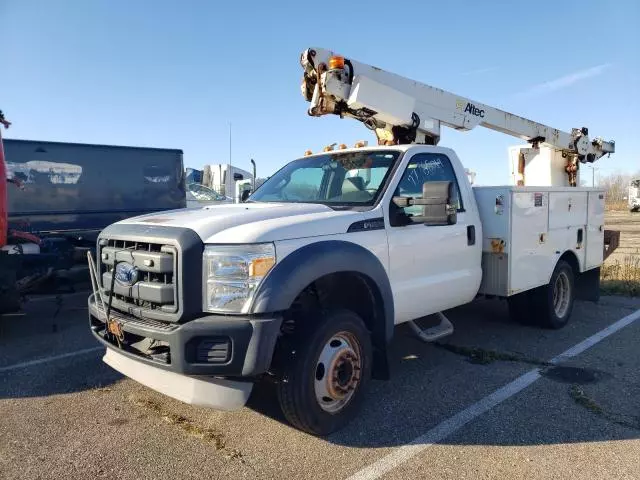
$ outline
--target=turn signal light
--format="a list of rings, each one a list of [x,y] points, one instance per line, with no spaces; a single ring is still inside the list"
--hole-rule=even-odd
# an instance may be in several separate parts
[[[341,144],[337,147],[341,150],[343,150],[347,148],[347,145],[343,143]]]
[[[343,69],[345,64],[345,60],[344,57],[335,55],[329,58],[329,69]]]
[[[309,156],[313,154],[314,153],[310,150],[306,150],[304,153],[304,156]]]
[[[254,259],[249,265],[249,277],[261,277],[265,275],[275,264],[275,260],[272,256],[267,258],[262,258]]]

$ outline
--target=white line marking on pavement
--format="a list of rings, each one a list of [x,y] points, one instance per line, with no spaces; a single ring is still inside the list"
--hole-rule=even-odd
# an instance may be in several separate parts
[[[570,358],[577,356],[609,336],[613,334],[632,323],[640,318],[640,310],[638,310],[619,320],[597,333],[586,339],[562,353],[552,359],[549,363],[559,363]]]
[[[26,368],[64,359],[95,352],[106,349],[101,346],[99,347],[94,347],[75,351],[53,356],[33,360],[29,361],[6,366],[0,367],[0,373]]]
[[[407,444],[398,448],[389,454],[352,475],[348,480],[374,480],[409,460],[427,448],[453,434],[470,422],[526,388],[541,378],[539,367],[526,373],[465,409],[444,421]],[[617,321],[606,328],[579,343],[552,359],[550,363],[557,364],[576,356],[640,318],[640,309]]]

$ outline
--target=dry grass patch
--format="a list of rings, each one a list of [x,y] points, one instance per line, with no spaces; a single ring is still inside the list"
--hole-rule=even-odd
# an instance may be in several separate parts
[[[634,296],[640,296],[640,256],[632,255],[634,256],[625,256],[622,262],[618,260],[611,264],[603,266],[601,270],[601,289],[604,294]]]

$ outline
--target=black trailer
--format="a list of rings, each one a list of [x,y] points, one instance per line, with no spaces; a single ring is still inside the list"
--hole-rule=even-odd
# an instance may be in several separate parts
[[[62,236],[77,244],[81,243],[88,244],[95,242],[98,232],[110,224],[126,218],[142,214],[186,207],[183,160],[183,151],[178,149],[149,148],[4,139],[7,175],[16,179],[23,185],[22,189],[9,186],[8,195],[9,227],[16,230],[25,231],[41,236]]]

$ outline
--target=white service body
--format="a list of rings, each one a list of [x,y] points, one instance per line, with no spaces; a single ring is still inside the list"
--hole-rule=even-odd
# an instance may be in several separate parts
[[[483,228],[482,266],[483,276],[480,293],[505,297],[548,284],[558,259],[566,252],[574,253],[580,272],[600,266],[603,260],[604,224],[604,191],[596,188],[491,186],[474,188]]]

